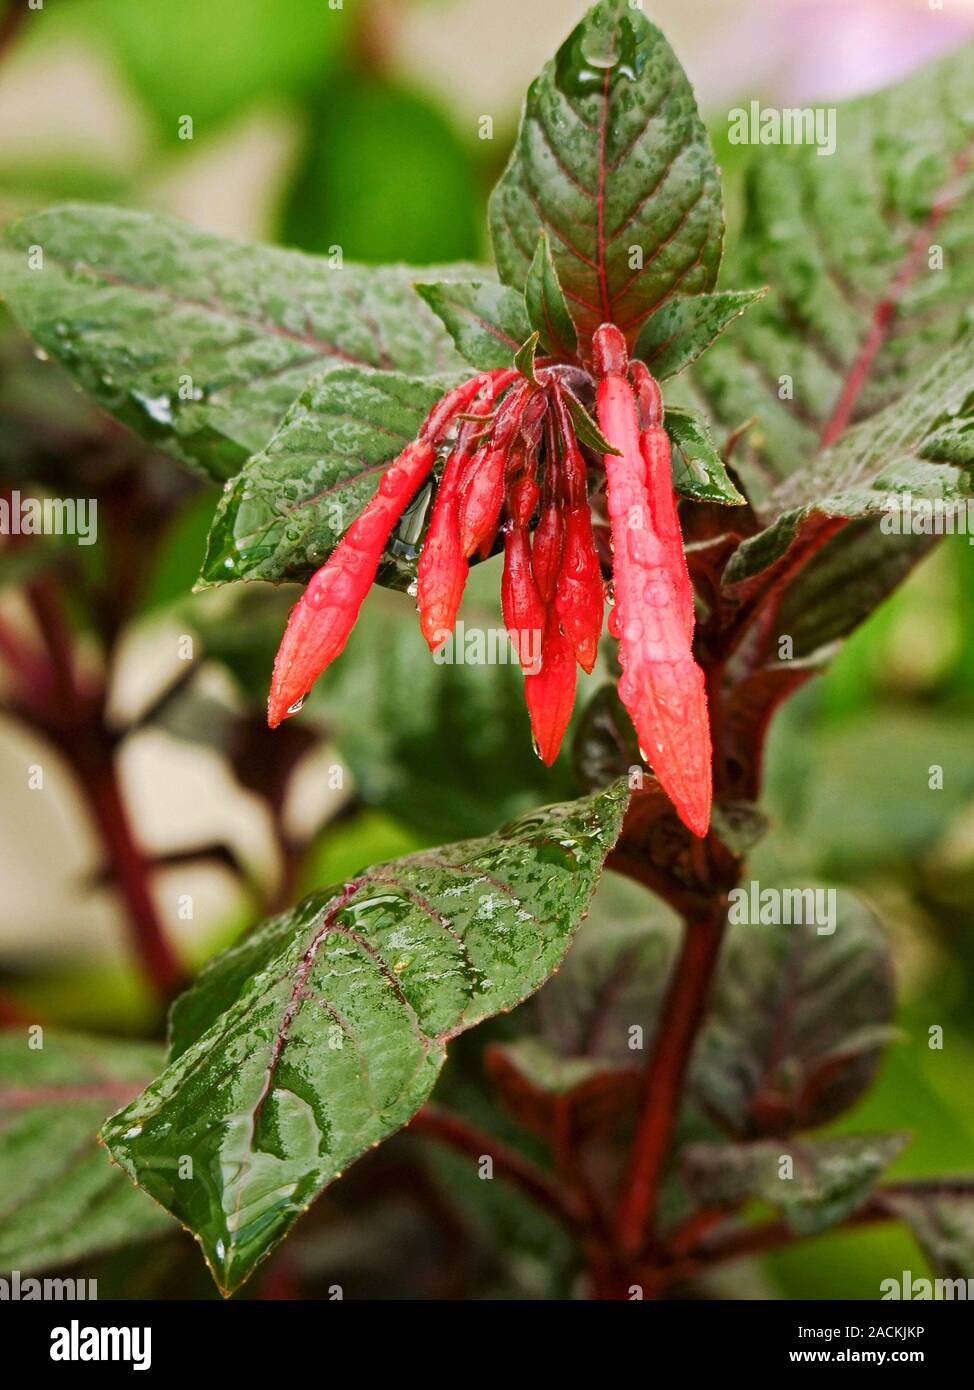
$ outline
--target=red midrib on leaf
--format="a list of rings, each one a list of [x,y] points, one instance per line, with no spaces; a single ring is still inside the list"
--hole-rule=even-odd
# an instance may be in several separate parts
[[[926,220],[914,236],[906,255],[885,295],[876,306],[870,327],[861,349],[849,372],[837,403],[821,435],[821,449],[829,448],[848,427],[863,389],[868,381],[878,355],[889,336],[897,310],[904,294],[919,274],[933,234],[956,200],[953,185],[971,164],[971,150],[966,150],[956,157],[951,181],[935,198]]]
[[[602,110],[599,128],[599,153],[598,157],[599,179],[596,203],[597,215],[597,262],[602,322],[611,322],[611,299],[609,294],[606,263],[605,208],[606,199],[605,195],[607,174],[606,153],[611,77],[611,70],[607,70],[604,80]]]

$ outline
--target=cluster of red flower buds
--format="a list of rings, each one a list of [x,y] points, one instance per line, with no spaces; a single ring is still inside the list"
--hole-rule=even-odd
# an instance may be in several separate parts
[[[502,593],[504,619],[525,668],[525,692],[537,753],[549,766],[556,758],[575,703],[576,664],[591,673],[596,660],[607,594],[590,512],[586,461],[572,419],[578,367],[540,363],[529,379],[516,369],[484,372],[448,393],[431,409],[416,438],[389,467],[376,493],[309,585],[291,614],[275,665],[268,710],[272,728],[299,707],[316,678],[344,648],[391,533],[444,450],[446,455],[418,568],[417,597],[422,632],[432,651],[440,647],[454,628],[472,556],[488,557],[503,527],[504,562]],[[693,656],[694,603],[671,480],[669,443],[659,387],[642,362],[630,361],[619,329],[607,323],[592,340],[596,410],[601,433],[616,452],[603,455],[611,539],[612,597],[608,630],[619,642],[619,694],[635,726],[643,755],[689,829],[700,837],[708,831],[711,799],[711,749],[704,677]],[[528,656],[540,633],[540,668]]]

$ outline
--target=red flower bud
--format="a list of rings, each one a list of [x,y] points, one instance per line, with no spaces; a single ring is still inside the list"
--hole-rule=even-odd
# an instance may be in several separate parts
[[[620,677],[618,691],[635,727],[643,754],[686,825],[695,835],[704,836],[709,828],[711,797],[711,752],[708,709],[703,674],[693,658],[685,611],[676,597],[674,576],[676,569],[675,542],[655,534],[653,513],[647,484],[647,462],[642,452],[633,388],[616,370],[599,384],[597,402],[598,420],[605,436],[621,453],[605,456],[612,541],[615,605],[610,626],[619,636]],[[657,474],[663,447],[655,435],[650,447]]]
[[[527,527],[509,521],[505,535],[505,554],[502,581],[502,605],[505,624],[515,645],[522,666],[528,670],[536,659],[538,644],[544,631],[546,618],[545,607],[537,588],[532,568]]]
[[[273,729],[298,709],[318,676],[342,651],[375,576],[387,539],[409,502],[432,468],[436,453],[432,443],[419,440],[407,446],[384,475],[376,493],[346,533],[326,563],[317,571],[291,614],[275,663],[269,700],[268,722]]]
[[[431,651],[437,649],[453,629],[469,570],[468,562],[461,552],[457,512],[459,478],[468,459],[458,450],[454,450],[447,460],[435,501],[426,538],[419,558],[417,578],[417,599],[422,633]]]
[[[604,615],[605,591],[599,559],[596,551],[589,509],[587,503],[568,509],[565,518],[565,540],[562,561],[558,576],[555,598],[555,606],[563,629],[572,646],[577,661],[587,673],[591,673],[597,657]]]
[[[562,508],[555,502],[550,502],[543,509],[539,523],[533,535],[532,552],[533,569],[538,589],[546,606],[553,597],[562,560],[564,540],[564,518]]]
[[[542,664],[540,673],[527,675],[525,679],[525,693],[536,751],[546,766],[551,766],[557,758],[573,710],[576,685],[576,664],[571,644],[563,633],[553,612],[549,612],[542,645]]]

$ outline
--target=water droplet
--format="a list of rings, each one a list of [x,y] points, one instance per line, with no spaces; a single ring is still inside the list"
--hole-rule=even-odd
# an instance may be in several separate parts
[[[307,699],[307,695],[303,695],[287,709],[287,715],[289,716],[298,714],[302,709]]]
[[[152,420],[161,425],[167,426],[172,424],[173,416],[171,398],[165,394],[153,397],[137,390],[132,390],[131,395],[135,403],[139,405]]]

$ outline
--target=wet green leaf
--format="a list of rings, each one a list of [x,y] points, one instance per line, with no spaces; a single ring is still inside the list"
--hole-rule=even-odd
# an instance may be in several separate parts
[[[796,547],[815,548],[836,521],[886,515],[885,529],[900,528],[905,546],[909,549],[912,506],[935,503],[942,509],[960,511],[974,498],[974,482],[950,457],[930,457],[947,423],[974,422],[974,333],[969,333],[925,371],[901,400],[844,433],[841,439],[805,470],[794,474],[765,501],[764,514],[773,518],[764,530],[742,542],[725,569],[724,582],[737,595],[748,593],[747,582],[758,577],[765,584],[774,566],[787,564]]]
[[[524,296],[531,327],[540,332],[543,346],[550,354],[571,358],[577,350],[577,332],[566,302],[552,257],[550,243],[543,229],[526,281]]]
[[[673,484],[677,492],[694,500],[739,505],[745,501],[731,479],[705,419],[691,411],[667,406],[664,419],[665,427],[671,439]]]
[[[741,147],[743,226],[730,241],[722,278],[727,286],[769,284],[768,293],[692,367],[689,377],[696,404],[705,404],[721,436],[755,416],[758,421],[734,456],[749,497],[761,507],[776,483],[792,475],[805,476],[839,410],[857,425],[900,401],[962,333],[974,295],[974,259],[967,253],[974,225],[970,166],[974,64],[969,44],[883,91],[840,104],[836,111],[836,152],[823,159],[813,144]]]
[[[715,284],[721,252],[723,221],[719,175],[686,75],[660,31],[629,0],[602,0],[584,18],[530,87],[514,153],[490,200],[490,222],[496,262],[503,281],[521,290],[526,284],[542,228],[549,235],[553,260],[585,351],[595,327],[608,320],[619,324],[632,344],[649,314],[672,295],[707,292]]]
[[[457,280],[434,284],[419,282],[413,287],[446,326],[461,356],[476,368],[483,370],[510,367],[519,348],[531,333],[523,296],[514,290],[490,281],[469,282]]]
[[[416,435],[423,420],[450,382],[441,378],[418,378],[346,365],[333,367],[307,384],[264,449],[254,454],[226,488],[215,513],[200,580],[215,584],[241,579],[306,580],[320,566],[373,495],[387,466]]]
[[[680,373],[704,352],[727,326],[766,293],[765,289],[745,291],[731,291],[670,299],[647,320],[640,332],[632,354],[646,363],[655,378],[660,381]]]
[[[26,1028],[0,1034],[0,1269],[30,1271],[63,1264],[175,1229],[170,1217],[142,1193],[134,1190],[96,1141],[97,1132],[106,1115],[137,1094],[163,1063],[160,1049],[146,1045],[102,1040],[45,1031],[41,1049],[29,1045]]]
[[[96,401],[150,442],[219,481],[229,477],[266,443],[304,384],[329,364],[342,363],[429,375],[461,365],[439,321],[418,301],[411,287],[418,271],[406,266],[356,268],[290,251],[236,242],[196,230],[171,218],[77,203],[34,215],[6,227],[0,244],[0,292],[37,344],[67,368]],[[468,266],[436,271],[436,278],[469,273]]]
[[[618,832],[628,795],[623,784],[597,796],[531,813],[495,834],[373,867],[342,887],[318,892],[291,912],[272,920],[211,964],[173,1010],[171,1063],[140,1097],[106,1124],[102,1138],[125,1170],[196,1234],[218,1283],[227,1291],[240,1285],[327,1183],[363,1152],[405,1125],[432,1091],[450,1038],[526,998],[557,968],[585,911],[608,851]],[[187,1155],[193,1159],[193,1177],[180,1177],[180,1161]]]
[[[680,1158],[684,1176],[695,1196],[706,1206],[737,1206],[757,1197],[779,1210],[797,1235],[816,1235],[852,1215],[872,1194],[884,1170],[910,1141],[907,1134],[894,1133],[881,1135],[851,1135],[828,1139],[779,1142],[768,1140],[739,1145],[700,1144],[687,1146]]]

